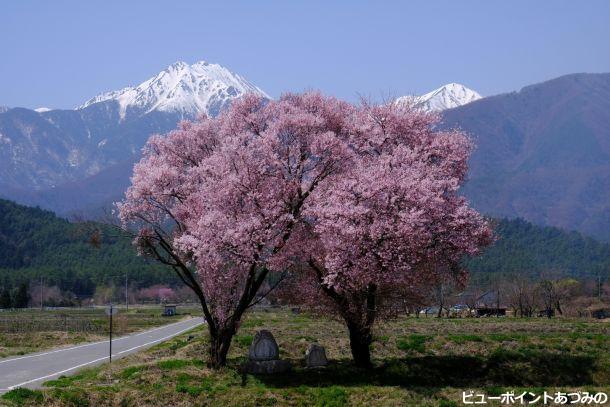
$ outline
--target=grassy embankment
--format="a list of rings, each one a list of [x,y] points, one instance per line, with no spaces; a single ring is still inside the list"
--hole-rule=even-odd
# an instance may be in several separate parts
[[[89,309],[77,309],[48,310],[42,311],[34,309],[0,312],[0,358],[34,352],[60,346],[104,339],[107,337],[108,319],[103,308]],[[178,308],[180,315],[168,318],[161,315],[163,309],[159,306],[146,306],[144,307],[132,307],[128,310],[122,309],[114,317],[114,331],[117,336],[151,328],[176,321],[188,313],[198,312],[196,308]]]
[[[124,406],[257,405],[379,405],[454,406],[461,405],[462,390],[472,389],[494,396],[513,389],[517,394],[525,390],[537,393],[573,390],[610,392],[610,323],[606,321],[557,319],[466,319],[404,318],[379,326],[374,344],[375,370],[368,372],[351,367],[347,331],[336,321],[283,311],[251,313],[244,322],[230,352],[230,366],[216,373],[205,367],[206,337],[200,327],[194,335],[186,334],[115,363],[82,371],[74,376],[61,378],[47,383],[48,388],[42,391],[14,391],[4,395],[4,402],[10,405],[119,405]],[[241,375],[239,367],[255,332],[263,328],[270,329],[278,340],[282,357],[291,360],[295,367],[291,373],[278,376]],[[312,371],[302,368],[302,356],[309,343],[315,341],[326,347],[331,363],[326,369]]]

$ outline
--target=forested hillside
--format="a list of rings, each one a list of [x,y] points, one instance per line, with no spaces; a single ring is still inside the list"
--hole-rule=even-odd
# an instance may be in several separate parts
[[[548,225],[581,232],[601,240],[610,241],[610,214],[607,204],[610,200],[610,133],[607,128],[610,121],[610,73],[597,74],[572,74],[523,88],[518,92],[492,96],[443,112],[443,126],[450,128],[458,127],[474,137],[476,146],[470,161],[468,182],[463,191],[477,210],[493,217],[522,218],[539,225]]]
[[[171,284],[178,283],[172,271],[160,265],[149,262],[138,256],[128,237],[122,236],[112,227],[93,223],[71,223],[54,215],[52,212],[35,208],[25,207],[6,200],[0,200],[0,286],[13,287],[22,282],[31,283],[38,281],[43,276],[45,284],[58,286],[63,290],[70,291],[80,297],[91,296],[98,284],[122,284],[126,272],[131,285],[138,287],[144,287],[159,283]]]
[[[607,277],[610,272],[610,244],[602,242],[583,236],[577,232],[568,232],[558,228],[538,226],[521,219],[504,219],[496,222],[494,230],[498,238],[496,242],[485,251],[483,255],[467,262],[469,270],[473,273],[525,274],[532,277],[536,277],[542,274],[551,274],[569,276],[581,278],[590,278],[599,275]]]
[[[46,285],[56,285],[63,290],[71,292],[82,298],[93,295],[97,285],[122,284],[126,272],[131,286],[138,288],[159,284],[180,285],[170,269],[138,256],[128,237],[120,236],[114,228],[97,223],[72,223],[58,217],[49,211],[22,206],[6,200],[0,200],[0,286],[15,287],[20,283],[36,284],[42,276]],[[466,262],[471,273],[499,273],[506,274],[523,273],[536,277],[542,273],[556,273],[578,277],[606,276],[610,270],[610,244],[602,243],[573,232],[568,232],[552,227],[539,227],[523,220],[498,220],[495,228],[498,239],[482,256]]]

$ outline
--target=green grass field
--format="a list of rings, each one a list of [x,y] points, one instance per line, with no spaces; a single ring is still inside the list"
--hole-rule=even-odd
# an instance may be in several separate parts
[[[270,405],[323,406],[368,405],[461,406],[462,391],[469,389],[494,396],[509,391],[549,392],[575,390],[610,393],[610,325],[608,321],[558,319],[533,319],[527,320],[507,318],[468,319],[402,318],[379,326],[373,348],[375,367],[372,371],[364,371],[351,366],[347,332],[338,321],[278,310],[267,312],[255,312],[248,315],[232,345],[229,366],[221,371],[212,371],[205,366],[206,336],[202,327],[141,353],[116,362],[46,383],[47,389],[40,391],[16,390],[4,395],[3,400],[8,405],[141,406],[242,405],[251,406]],[[241,375],[239,367],[255,332],[263,328],[271,330],[279,344],[282,358],[292,360],[293,372],[276,376]],[[310,370],[303,367],[303,354],[309,343],[315,341],[326,347],[331,363],[326,369]]]
[[[5,311],[0,313],[0,358],[34,352],[65,345],[99,340],[107,337],[108,325],[108,319],[103,308],[49,310],[41,311],[37,309],[32,309],[13,311]],[[128,310],[120,309],[118,314],[114,316],[113,329],[117,336],[154,327],[173,322],[185,315],[198,312],[196,307],[179,307],[177,311],[181,314],[174,317],[162,317],[162,306],[136,306]]]

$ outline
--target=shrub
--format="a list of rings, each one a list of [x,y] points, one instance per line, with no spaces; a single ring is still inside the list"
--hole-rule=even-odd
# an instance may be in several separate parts
[[[253,340],[253,336],[251,335],[236,335],[234,339],[237,344],[243,347],[249,347],[251,344]]]
[[[396,343],[398,348],[405,351],[416,351],[421,353],[425,353],[426,342],[431,339],[430,336],[424,335],[413,334],[406,338],[399,338]]]
[[[169,360],[159,361],[157,364],[158,367],[162,369],[170,370],[175,369],[179,369],[187,366],[191,364],[191,362],[187,360],[176,359],[173,359]]]
[[[25,388],[16,388],[2,395],[2,399],[13,402],[19,405],[27,403],[34,403],[38,404],[42,403],[43,399],[43,392],[36,390],[32,390]]]

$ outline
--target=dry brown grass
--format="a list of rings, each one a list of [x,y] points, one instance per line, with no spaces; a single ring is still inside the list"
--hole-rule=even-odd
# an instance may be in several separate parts
[[[91,309],[69,309],[40,311],[36,309],[17,311],[5,311],[0,314],[5,330],[0,329],[0,358],[40,351],[57,347],[101,340],[107,337],[108,321],[103,308]],[[181,316],[169,318],[161,316],[161,306],[147,306],[145,307],[132,307],[127,311],[122,309],[114,318],[113,325],[115,336],[123,335],[177,321]],[[56,319],[60,321],[73,319],[86,322],[87,329],[72,329],[70,323],[66,329],[61,322],[52,330],[46,330],[49,324],[40,324],[45,330],[36,330],[36,322],[39,318],[41,320]],[[196,312],[196,308],[188,307],[183,307],[179,310],[184,316]],[[30,329],[20,332],[12,327],[26,324]]]
[[[373,352],[376,366],[373,371],[362,371],[352,366],[346,329],[337,321],[303,315],[294,315],[287,310],[251,313],[243,323],[231,349],[229,367],[214,372],[205,366],[206,338],[202,328],[107,366],[84,371],[76,375],[48,383],[49,388],[39,395],[45,405],[148,406],[234,405],[239,406],[282,405],[369,405],[458,406],[463,389],[476,389],[489,394],[510,390],[521,391],[592,390],[610,392],[610,326],[607,322],[563,319],[559,320],[477,319],[448,320],[404,318],[377,326]],[[241,375],[239,367],[247,352],[248,344],[256,331],[263,328],[271,330],[278,341],[283,358],[290,359],[295,367],[291,373],[278,376]],[[326,347],[331,363],[327,369],[312,371],[302,368],[303,354],[309,343],[316,341]],[[33,399],[26,397],[19,402],[34,404]]]

